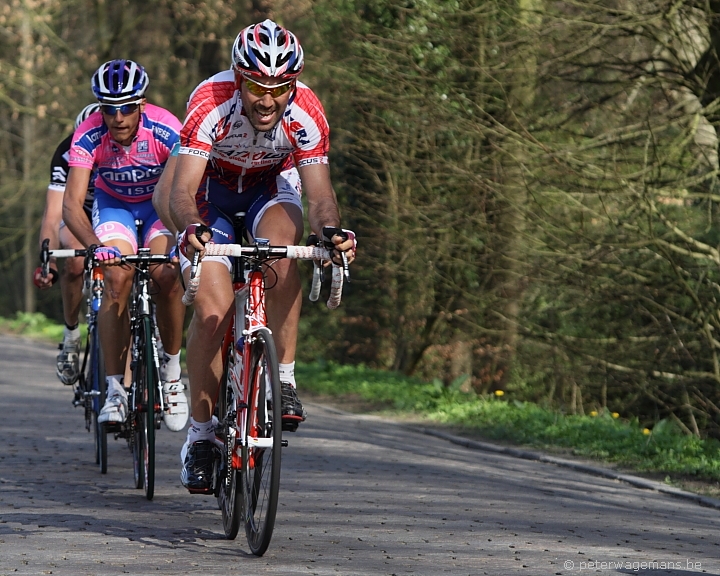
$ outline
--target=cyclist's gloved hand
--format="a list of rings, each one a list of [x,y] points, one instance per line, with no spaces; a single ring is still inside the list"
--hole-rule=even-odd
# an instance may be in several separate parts
[[[212,239],[213,234],[211,229],[204,224],[200,223],[196,223],[188,226],[180,235],[178,239],[178,246],[180,251],[188,258],[192,258],[193,252],[197,250],[203,253],[204,245]],[[189,255],[187,250],[192,248]]]
[[[35,271],[33,275],[33,282],[37,288],[41,289],[45,289],[49,288],[56,283],[59,278],[59,275],[56,269],[49,267],[47,275],[43,276],[43,266],[38,266]]]
[[[117,259],[121,258],[122,254],[118,248],[114,246],[98,246],[94,252],[94,257],[99,263],[104,264]]]
[[[322,231],[323,243],[327,249],[331,249],[337,252],[345,252],[349,264],[355,259],[357,243],[356,234],[351,230],[325,226]],[[335,264],[341,264],[334,257]]]
[[[178,258],[178,249],[177,245],[173,245],[170,250],[168,254],[168,255],[173,262],[177,262]]]

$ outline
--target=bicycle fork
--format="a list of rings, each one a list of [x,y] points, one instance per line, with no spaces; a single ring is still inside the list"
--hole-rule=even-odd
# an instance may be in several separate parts
[[[139,305],[132,311],[131,326],[137,326],[147,317],[153,319],[152,301],[148,289],[148,278],[144,278],[140,283]],[[151,348],[153,352],[154,368],[159,371],[160,364],[156,334],[156,330],[150,330]],[[159,372],[155,377],[156,387],[156,403],[159,404],[160,414],[164,413],[164,400],[161,382]],[[132,356],[131,361],[131,367],[135,367],[141,353],[139,344],[136,340],[131,347]],[[132,401],[134,406],[140,405],[136,396],[135,382],[133,382],[131,393]],[[155,406],[147,406],[146,410],[155,410]],[[138,330],[131,330],[137,339]],[[143,270],[144,275],[149,273],[145,270]],[[159,423],[155,422],[156,428]]]
[[[104,289],[104,274],[101,267],[90,267],[89,272],[86,270],[83,280],[83,293],[86,297],[87,307],[86,320],[88,328],[86,347],[80,374],[80,378],[75,388],[75,397],[72,403],[75,408],[83,404],[85,410],[86,430],[90,431],[93,412],[99,413],[101,407],[94,405],[98,402],[97,398],[101,395],[99,388],[102,383],[96,382],[97,367],[91,364],[91,382],[84,381],[87,373],[87,362],[97,362],[98,354],[95,350],[94,359],[89,359],[89,353],[91,346],[91,341],[94,337],[93,331],[97,330],[97,318]]]

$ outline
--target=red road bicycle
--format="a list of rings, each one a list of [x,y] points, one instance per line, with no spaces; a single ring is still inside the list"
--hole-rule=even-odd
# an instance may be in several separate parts
[[[223,449],[214,469],[212,489],[222,513],[225,536],[233,540],[239,531],[240,521],[244,521],[247,540],[253,554],[260,556],[267,550],[272,536],[278,503],[282,447],[288,446],[282,438],[281,411],[281,391],[276,350],[272,334],[267,325],[265,302],[266,278],[272,274],[272,261],[283,258],[315,260],[311,298],[317,300],[322,279],[322,261],[330,261],[330,253],[324,248],[316,246],[270,246],[267,240],[255,239],[255,245],[244,246],[237,244],[206,244],[206,255],[233,257],[233,283],[235,298],[235,312],[222,344],[224,368],[214,412],[217,418],[216,435],[223,443]],[[336,308],[340,303],[343,281],[348,268],[333,264],[332,280],[328,308]],[[187,305],[192,304],[198,289],[202,266],[202,262],[193,266],[183,302]]]

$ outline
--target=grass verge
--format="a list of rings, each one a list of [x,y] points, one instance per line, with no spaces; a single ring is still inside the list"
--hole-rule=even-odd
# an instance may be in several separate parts
[[[438,381],[427,383],[383,371],[354,366],[346,366],[329,363],[300,365],[296,370],[302,389],[318,395],[337,398],[340,407],[343,399],[363,402],[365,410],[394,415],[414,415],[438,424],[452,426],[454,430],[493,439],[545,449],[566,449],[575,455],[613,463],[641,472],[678,475],[717,482],[720,478],[720,442],[713,439],[702,439],[685,435],[670,420],[662,420],[649,429],[641,427],[636,420],[623,418],[617,414],[567,415],[527,402],[515,401],[507,394],[501,397],[461,392],[459,382],[448,388]],[[665,482],[674,483],[669,476]]]
[[[51,343],[59,343],[63,341],[64,329],[63,324],[59,324],[47,318],[41,313],[18,312],[14,318],[0,318],[0,331],[42,340]],[[81,324],[80,329],[84,339],[87,332],[87,324]]]

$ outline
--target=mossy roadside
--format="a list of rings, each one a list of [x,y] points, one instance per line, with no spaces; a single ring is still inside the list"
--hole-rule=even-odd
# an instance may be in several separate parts
[[[532,403],[513,400],[511,391],[502,396],[490,395],[482,396],[462,391],[461,381],[447,387],[438,381],[428,383],[391,373],[358,366],[346,366],[320,362],[298,366],[296,371],[301,390],[301,398],[324,403],[352,412],[375,414],[398,421],[440,429],[459,436],[510,446],[520,446],[632,473],[707,496],[720,497],[720,441],[686,436],[669,420],[661,420],[650,429],[640,426],[637,421],[603,411],[586,415],[567,415]]]

